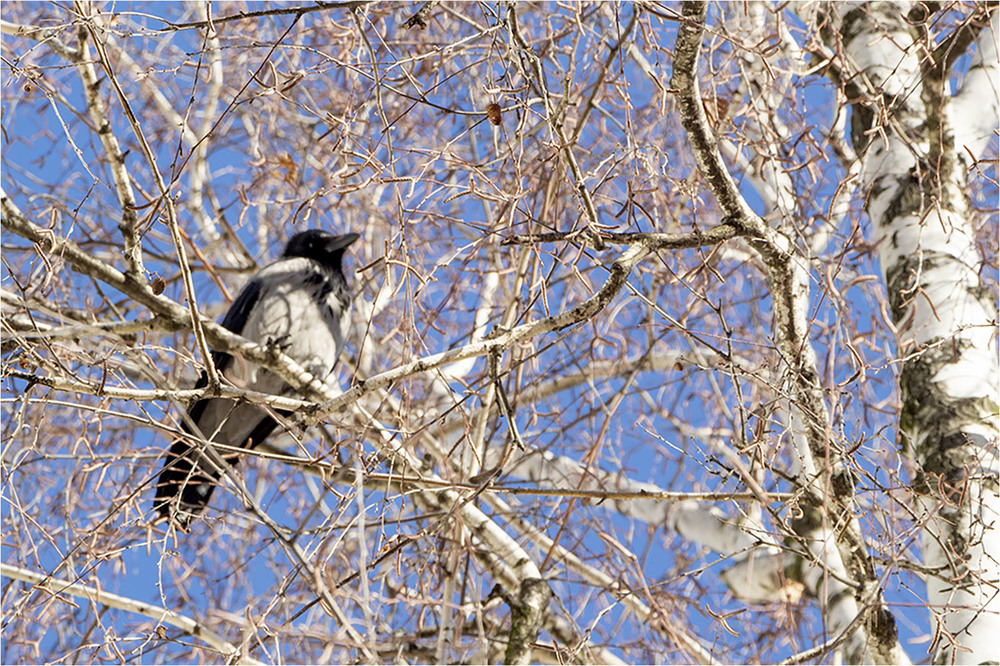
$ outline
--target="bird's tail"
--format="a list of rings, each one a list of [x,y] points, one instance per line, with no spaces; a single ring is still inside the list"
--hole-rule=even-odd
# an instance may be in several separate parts
[[[157,522],[165,518],[181,529],[186,531],[192,519],[203,512],[209,501],[221,476],[217,466],[199,446],[190,444],[186,439],[176,439],[166,455],[164,465],[157,482],[153,508],[158,515]],[[265,415],[245,441],[236,443],[241,448],[252,448],[264,440],[277,427],[277,421],[269,415]],[[229,465],[235,465],[239,458],[233,453],[226,453],[221,456]],[[290,413],[277,409],[279,415],[285,416]]]
[[[160,519],[166,518],[180,528],[186,530],[191,520],[203,511],[210,499],[220,475],[206,455],[183,439],[177,439],[172,445],[166,456],[166,460],[157,482],[153,510],[159,514]]]

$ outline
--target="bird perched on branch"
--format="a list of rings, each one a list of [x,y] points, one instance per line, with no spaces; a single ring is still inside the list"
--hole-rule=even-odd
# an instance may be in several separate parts
[[[332,374],[350,324],[351,296],[341,265],[346,249],[360,237],[355,233],[336,235],[320,230],[307,230],[292,237],[278,260],[259,271],[242,289],[222,321],[223,327],[252,341],[277,347],[323,382]],[[197,440],[206,440],[225,446],[225,450],[215,450],[229,463],[236,462],[235,448],[249,449],[261,443],[276,427],[275,413],[284,417],[288,413],[252,403],[221,398],[203,398],[190,405],[182,428],[191,435],[176,440],[168,452],[157,484],[154,510],[184,530],[193,518],[204,510],[220,477],[220,469]],[[225,353],[212,352],[214,364],[220,375],[239,388],[275,395],[293,396],[294,390],[273,372]],[[208,384],[203,374],[198,387]]]

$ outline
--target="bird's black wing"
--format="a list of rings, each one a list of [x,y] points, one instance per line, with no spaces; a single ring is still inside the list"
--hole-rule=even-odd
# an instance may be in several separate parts
[[[235,299],[221,322],[221,326],[236,334],[241,334],[246,323],[254,307],[260,299],[263,289],[261,280],[254,278],[244,286]],[[226,352],[211,351],[214,368],[220,373],[226,370],[232,362],[232,356]],[[208,399],[202,399],[192,404],[188,410],[189,417],[197,424],[207,404]],[[202,372],[194,388],[202,388],[207,386],[207,374]]]
[[[192,515],[199,513],[208,502],[219,475],[202,460],[204,454],[181,438],[173,442],[158,480],[154,508],[160,514],[166,516],[173,515],[181,527],[186,527]],[[254,278],[242,289],[230,307],[221,323],[223,327],[237,334],[241,334],[254,308],[259,301],[264,290],[262,281]],[[221,442],[236,446],[260,443],[278,424],[262,409],[261,420],[255,428],[250,442]],[[188,418],[198,427],[205,410],[212,400],[221,400],[217,398],[205,398],[196,401],[188,408]],[[217,372],[224,372],[232,362],[232,356],[224,352],[212,351],[212,359]],[[207,385],[207,375],[203,372],[195,387],[201,388]],[[186,421],[182,426],[185,431],[192,432]],[[171,505],[174,501],[181,512],[175,512]],[[226,456],[231,462],[235,462],[234,458]]]
[[[221,324],[225,328],[237,334],[241,333],[255,305],[260,298],[263,288],[262,279],[255,278],[245,285],[231,305]]]
[[[221,323],[224,328],[238,335],[242,333],[252,311],[260,299],[263,289],[262,280],[255,278],[245,285],[231,305]],[[213,360],[220,371],[226,368],[233,358],[228,354],[221,352],[213,352]]]

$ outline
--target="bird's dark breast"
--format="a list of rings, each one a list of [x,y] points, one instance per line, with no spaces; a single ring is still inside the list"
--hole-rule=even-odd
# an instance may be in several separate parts
[[[317,301],[325,303],[328,297],[334,290],[333,277],[323,272],[318,271],[309,275],[304,281],[305,287],[311,287],[316,290]]]
[[[316,300],[324,320],[332,324],[339,329],[342,321],[350,307],[349,291],[343,276],[324,271],[320,273],[315,273],[308,278],[308,284],[316,289]]]

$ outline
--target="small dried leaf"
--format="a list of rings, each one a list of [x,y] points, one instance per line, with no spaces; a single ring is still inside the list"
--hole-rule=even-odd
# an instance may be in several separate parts
[[[717,110],[718,118],[723,118],[728,114],[730,105],[730,100],[719,96],[716,100],[716,106]]]
[[[152,281],[151,286],[154,295],[159,295],[163,293],[165,289],[166,285],[165,280],[161,277],[157,275]]]

